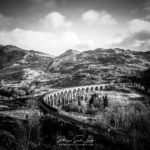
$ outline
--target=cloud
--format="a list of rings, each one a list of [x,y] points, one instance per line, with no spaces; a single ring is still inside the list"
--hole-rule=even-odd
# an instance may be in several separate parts
[[[53,42],[52,41],[55,37],[55,35],[51,33],[37,32],[24,30],[22,29],[17,28],[13,30],[9,32],[10,31],[5,32],[7,31],[0,32],[0,37],[2,44],[11,44],[21,47],[25,49],[34,49],[38,48],[39,50],[43,50],[43,48],[48,48],[49,42]]]
[[[131,33],[127,36],[124,38],[123,39],[120,43],[113,44],[112,46],[115,47],[125,48],[137,50],[150,50],[150,32],[145,31],[141,31],[136,33]]]
[[[150,21],[150,14],[146,15],[143,19],[149,21]]]
[[[128,33],[123,37],[122,38],[121,42],[115,43],[110,46],[116,47],[132,49],[137,50],[141,50],[145,51],[146,50],[150,50],[150,22],[140,19],[134,19],[130,21],[128,25]]]
[[[72,43],[73,40],[75,43],[79,43],[80,41],[78,35],[75,33],[70,31],[66,31],[63,35],[62,37],[63,41],[63,42],[67,42],[69,45],[70,41]]]
[[[75,48],[80,49],[90,49],[89,44],[85,43],[81,44],[75,45]]]
[[[67,31],[60,35],[54,34],[55,33],[41,32],[33,31],[16,28],[17,29],[15,29],[11,31],[1,31],[0,34],[1,44],[5,45],[10,44],[15,45],[24,49],[30,49],[37,50],[54,55],[58,55],[62,53],[66,50],[72,48],[73,48],[77,45],[84,43],[86,42],[80,38],[76,33],[71,31]]]
[[[40,20],[40,21],[44,28],[50,28],[52,25],[53,28],[66,27],[70,27],[73,23],[70,21],[66,20],[66,17],[61,14],[62,13],[56,12],[52,12],[48,14],[44,17],[45,18]]]
[[[148,12],[150,12],[150,1],[149,0],[145,0],[144,5],[143,3],[144,7],[144,11],[145,10]]]
[[[147,30],[145,31],[150,31],[150,22],[140,19],[134,19],[130,21],[129,24],[129,31],[133,33],[142,31]]]
[[[108,13],[104,10],[100,11],[100,12],[95,10],[91,10],[93,9],[89,10],[83,13],[82,15],[82,19],[88,23],[89,24],[109,24],[113,25],[117,24],[117,21],[113,18],[111,14]]]
[[[67,0],[25,0],[27,1],[38,4],[51,2],[58,3],[66,4]]]
[[[44,7],[44,9],[47,9],[52,10],[56,9],[58,5],[58,1],[56,0],[26,0],[29,1],[32,5],[31,4],[32,8],[31,6],[32,10],[33,8],[35,9],[38,7],[36,6]]]
[[[16,27],[16,20],[10,17],[6,17],[2,14],[0,14],[0,30],[3,30],[12,29]]]
[[[45,1],[46,0],[27,0],[27,1],[35,3],[41,3]]]
[[[96,47],[95,43],[91,40],[86,40],[82,42],[81,42],[78,44],[74,46],[74,48],[82,50],[82,51],[90,49],[95,49]]]
[[[39,4],[44,3],[51,2],[55,2],[57,0],[26,0],[30,2]]]

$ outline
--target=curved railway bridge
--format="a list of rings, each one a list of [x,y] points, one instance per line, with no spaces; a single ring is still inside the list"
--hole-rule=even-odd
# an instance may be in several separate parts
[[[94,128],[96,127],[88,123],[86,123],[77,119],[73,118],[70,117],[63,114],[59,113],[60,106],[62,106],[67,105],[69,101],[71,101],[76,100],[77,96],[82,96],[82,94],[87,94],[91,92],[94,92],[103,90],[108,89],[115,86],[113,85],[115,84],[102,84],[100,85],[92,85],[82,86],[66,88],[53,91],[46,94],[39,98],[39,105],[40,109],[44,114],[48,114],[55,117],[68,122],[74,124],[85,127],[88,127],[93,129],[97,131],[102,133],[102,132],[106,131],[107,133],[107,126],[104,130],[104,128]],[[110,131],[118,134],[119,133],[120,135],[120,132],[111,130],[113,131]],[[121,133],[121,134],[125,134],[123,133]]]
[[[87,94],[93,92],[104,90],[112,87],[113,86],[115,85],[113,84],[102,84],[98,85],[92,85],[82,86],[66,88],[53,91],[43,96],[43,102],[47,105],[54,108],[58,109],[78,99],[78,96],[86,95]]]
[[[85,127],[89,127],[93,128],[93,126],[91,125],[78,120],[70,117],[63,114],[59,113],[60,108],[61,108],[71,102],[78,99],[78,96],[83,96],[81,95],[87,94],[91,92],[94,92],[104,90],[112,87],[114,85],[112,84],[103,84],[99,85],[92,85],[82,86],[66,88],[55,90],[50,92],[46,94],[41,97],[40,96],[39,102],[39,106],[41,111],[45,114],[49,114],[55,117],[68,122],[69,121],[71,123],[75,123],[76,125],[80,125]]]

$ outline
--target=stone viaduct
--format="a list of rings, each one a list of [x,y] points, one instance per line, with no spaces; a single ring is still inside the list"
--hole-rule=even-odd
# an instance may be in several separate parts
[[[113,84],[103,84],[99,85],[92,85],[82,86],[66,88],[53,91],[47,94],[43,97],[44,102],[48,105],[55,108],[59,108],[68,104],[78,99],[78,96],[83,96],[81,95],[87,94],[91,92],[99,91],[109,88],[113,86]]]

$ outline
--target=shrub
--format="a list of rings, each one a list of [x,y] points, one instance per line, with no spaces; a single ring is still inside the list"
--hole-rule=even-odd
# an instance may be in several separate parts
[[[96,98],[94,101],[93,105],[95,106],[93,107],[102,108],[103,106],[103,100],[100,98]]]

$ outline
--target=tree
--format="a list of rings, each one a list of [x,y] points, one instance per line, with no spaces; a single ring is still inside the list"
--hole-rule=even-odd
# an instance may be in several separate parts
[[[97,96],[96,94],[92,94],[91,99],[89,101],[89,105],[91,108],[91,104],[92,105],[94,101]]]
[[[107,107],[108,107],[108,98],[106,94],[103,98],[104,104],[104,108]]]

